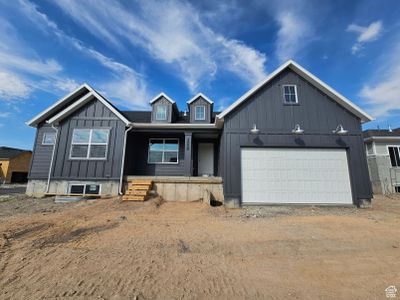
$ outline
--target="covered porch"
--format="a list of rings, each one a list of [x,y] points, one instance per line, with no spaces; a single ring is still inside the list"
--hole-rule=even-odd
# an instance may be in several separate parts
[[[194,201],[198,200],[209,201],[215,200],[223,202],[223,194],[222,179],[219,175],[219,141],[220,135],[218,131],[210,130],[161,130],[144,129],[130,131],[127,136],[124,172],[124,182],[141,181],[152,181],[154,190],[167,201]]]

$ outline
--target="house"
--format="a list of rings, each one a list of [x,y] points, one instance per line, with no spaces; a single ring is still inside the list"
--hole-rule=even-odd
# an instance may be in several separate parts
[[[29,170],[32,153],[32,151],[13,148],[2,146],[0,149],[0,183],[20,183],[27,182],[27,177]]]
[[[180,111],[175,101],[163,92],[151,100],[151,111],[120,111],[86,83],[26,123],[37,128],[32,165],[29,176],[27,194],[74,194],[88,193],[116,195],[123,192],[123,181],[135,178],[147,178],[153,180],[159,193],[168,200],[179,200],[201,198],[206,190],[230,207],[251,204],[300,204],[359,205],[372,199],[372,193],[363,141],[361,124],[370,121],[372,117],[295,62],[288,61],[272,73],[262,82],[247,92],[223,111],[218,113],[213,111],[213,101],[201,93],[187,101],[188,112]]]
[[[400,148],[400,128],[392,130],[390,129],[373,129],[364,131],[363,134],[370,176],[372,184],[373,192],[377,194],[381,194],[400,193],[400,158],[399,154]]]

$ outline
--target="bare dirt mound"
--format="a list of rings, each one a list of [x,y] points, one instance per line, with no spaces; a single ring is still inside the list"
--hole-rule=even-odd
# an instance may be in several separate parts
[[[0,299],[51,299],[60,298],[87,299],[243,299],[280,299],[284,298],[307,299],[376,299],[385,297],[385,288],[390,285],[400,285],[400,251],[399,232],[400,198],[378,198],[373,208],[364,210],[317,208],[251,208],[244,210],[228,210],[223,207],[210,207],[200,203],[176,203],[164,202],[158,199],[145,203],[122,202],[118,198],[80,203],[59,209],[52,213],[29,213],[0,219]]]

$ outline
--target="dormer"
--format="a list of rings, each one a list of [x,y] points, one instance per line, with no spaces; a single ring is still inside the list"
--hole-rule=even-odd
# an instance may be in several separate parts
[[[211,118],[213,110],[213,101],[212,101],[207,97],[201,93],[199,93],[192,98],[188,101],[187,102],[189,109],[190,123],[211,123]]]
[[[161,93],[158,95],[150,101],[150,103],[152,107],[151,122],[154,123],[170,123],[174,122],[178,113],[176,102],[174,101],[165,94]]]

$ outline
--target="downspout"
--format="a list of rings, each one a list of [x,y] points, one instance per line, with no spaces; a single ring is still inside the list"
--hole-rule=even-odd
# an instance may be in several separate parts
[[[51,157],[49,170],[47,182],[46,191],[45,193],[47,194],[49,191],[50,186],[51,174],[53,167],[53,165],[55,150],[58,137],[58,128],[56,128],[52,123],[51,126],[55,131],[56,132],[55,137],[52,154]]]
[[[127,140],[127,136],[129,131],[133,129],[133,124],[130,124],[128,128],[128,129],[125,130],[124,138],[123,149],[121,165],[120,177],[119,186],[119,195],[122,195],[123,177],[125,161],[125,157]]]

